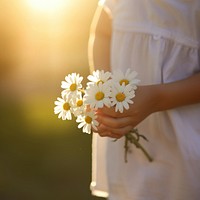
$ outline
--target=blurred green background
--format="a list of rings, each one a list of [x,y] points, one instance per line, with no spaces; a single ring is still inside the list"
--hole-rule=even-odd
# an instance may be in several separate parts
[[[68,73],[75,72],[79,73],[85,77],[89,74],[89,69],[87,55],[87,49],[90,25],[98,0],[0,0],[0,200],[99,200],[102,198],[92,197],[89,187],[91,178],[91,135],[83,134],[77,127],[74,121],[65,121],[59,120],[53,112],[54,106],[54,102],[61,92],[61,82]]]

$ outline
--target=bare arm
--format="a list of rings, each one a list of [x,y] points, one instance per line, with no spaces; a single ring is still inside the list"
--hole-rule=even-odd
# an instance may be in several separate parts
[[[160,104],[158,107],[158,111],[160,111],[178,107],[191,104],[200,103],[200,73],[198,73],[186,79],[179,81],[167,84],[161,85],[160,88],[160,97],[161,99]]]
[[[101,69],[106,71],[110,71],[110,50],[111,30],[111,20],[109,16],[104,10],[101,6],[99,6],[96,11],[91,25],[91,29],[90,33],[88,49],[89,64],[92,71],[97,69]]]

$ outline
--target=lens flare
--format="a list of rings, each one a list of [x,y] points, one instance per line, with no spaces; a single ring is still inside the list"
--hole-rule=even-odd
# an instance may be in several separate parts
[[[31,7],[35,10],[43,12],[52,12],[60,10],[67,4],[65,3],[70,1],[64,0],[27,0],[28,3],[30,7]]]

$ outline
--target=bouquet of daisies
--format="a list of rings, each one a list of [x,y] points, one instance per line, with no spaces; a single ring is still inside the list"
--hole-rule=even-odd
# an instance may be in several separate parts
[[[82,128],[82,131],[89,134],[94,130],[96,130],[99,124],[97,120],[97,116],[95,114],[97,109],[105,107],[114,107],[116,112],[123,113],[124,109],[128,110],[130,104],[133,104],[133,99],[135,96],[135,91],[140,80],[136,78],[137,73],[129,69],[124,73],[118,70],[113,73],[97,70],[87,77],[88,81],[85,90],[82,85],[83,77],[76,73],[69,74],[65,77],[65,81],[62,81],[61,86],[63,90],[61,93],[61,97],[59,97],[55,103],[54,113],[58,114],[58,118],[62,118],[62,120],[72,120],[72,116],[76,117],[76,121],[78,124],[78,128]],[[137,148],[141,149],[148,159],[149,161],[153,161],[151,157],[139,142],[140,137],[147,140],[144,136],[139,134],[137,129],[133,129],[130,133],[125,134],[125,160],[127,163],[128,142],[134,144]]]

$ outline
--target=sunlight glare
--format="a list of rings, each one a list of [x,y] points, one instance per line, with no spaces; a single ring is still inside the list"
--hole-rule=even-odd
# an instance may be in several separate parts
[[[34,9],[38,11],[47,12],[52,12],[57,11],[63,8],[66,4],[66,2],[70,2],[67,0],[27,0],[30,6]]]

